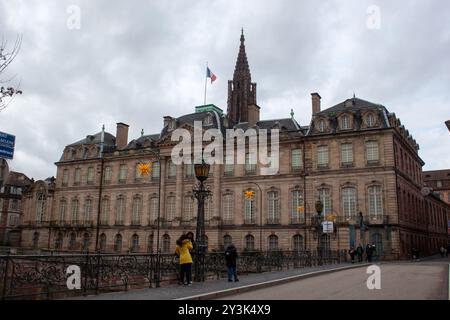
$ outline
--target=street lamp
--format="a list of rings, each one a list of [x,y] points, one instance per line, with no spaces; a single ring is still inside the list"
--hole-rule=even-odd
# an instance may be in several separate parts
[[[321,233],[322,216],[321,214],[323,210],[323,206],[324,207],[322,202],[319,198],[315,203],[315,207],[317,214],[315,223],[316,225],[318,243],[317,244],[317,249],[318,253],[322,258],[321,238],[322,232]]]
[[[259,249],[261,253],[262,251],[262,235],[263,221],[262,216],[263,218],[262,205],[262,190],[259,184],[255,182],[248,182],[246,183],[256,185],[259,190],[260,198],[260,204],[259,202],[260,210],[260,234]]]
[[[207,187],[205,187],[204,183],[207,179],[209,174],[210,168],[210,164],[205,163],[203,159],[201,164],[195,164],[194,167],[195,175],[199,183],[195,186],[193,190],[194,196],[197,200],[198,204],[198,208],[196,232],[196,244],[195,253],[196,251],[194,266],[194,276],[196,282],[203,281],[205,280],[205,251],[206,247],[205,240],[205,224],[204,205],[205,201],[211,194]]]

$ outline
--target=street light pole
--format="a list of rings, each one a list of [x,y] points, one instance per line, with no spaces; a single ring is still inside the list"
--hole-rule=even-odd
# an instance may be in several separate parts
[[[259,184],[255,182],[250,182],[249,180],[248,184],[252,184],[257,186],[259,190],[259,195],[260,201],[259,205],[260,207],[260,230],[259,249],[261,253],[262,251],[262,235],[263,225],[263,221],[262,216],[263,218],[262,201],[262,190]]]

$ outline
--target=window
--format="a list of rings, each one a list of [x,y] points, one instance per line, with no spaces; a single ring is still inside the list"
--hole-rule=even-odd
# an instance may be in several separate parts
[[[152,224],[157,220],[158,216],[158,198],[156,197],[151,197],[149,201],[150,201],[149,210],[150,210],[149,214],[150,218],[150,224]]]
[[[64,169],[63,172],[63,186],[67,186],[69,181],[69,171],[68,169]]]
[[[370,113],[370,114],[367,115],[366,119],[366,123],[368,127],[374,127],[375,125],[375,119],[374,115]]]
[[[92,167],[88,167],[87,176],[87,182],[88,184],[92,184],[94,180],[94,168]]]
[[[325,130],[325,122],[324,120],[320,120],[318,123],[318,128],[319,132],[324,132]]]
[[[296,235],[294,236],[293,237],[293,248],[295,252],[300,252],[304,250],[304,245],[303,236],[301,235]]]
[[[247,199],[247,197],[244,201],[245,211],[244,223],[247,224],[255,224],[255,201],[254,197],[251,199]]]
[[[132,243],[131,252],[134,253],[138,252],[139,250],[139,236],[136,234],[135,233],[132,237]]]
[[[19,211],[19,201],[17,199],[13,199],[10,204],[10,210],[13,211]]]
[[[82,251],[84,252],[88,252],[90,243],[90,235],[87,233],[85,233],[83,237],[83,242]]]
[[[123,197],[119,197],[116,202],[116,219],[115,224],[118,225],[123,225],[123,221],[125,210],[125,200]]]
[[[37,194],[36,213],[36,222],[41,223],[44,221],[45,217],[46,197],[47,196],[43,193],[39,193]]]
[[[253,235],[247,235],[245,238],[245,249],[249,251],[251,251],[255,250],[255,240]]]
[[[142,208],[142,201],[141,197],[135,197],[133,200],[132,219],[132,224],[135,225],[140,225],[140,220]]]
[[[165,253],[170,253],[171,251],[171,247],[170,236],[166,234],[164,236],[163,234],[162,248],[162,252]]]
[[[193,207],[194,201],[191,196],[185,196],[184,199],[183,221],[191,221],[193,217]]]
[[[176,212],[176,197],[174,196],[170,196],[167,198],[167,202],[166,207],[167,205],[166,217],[167,221],[171,221],[175,218]]]
[[[341,120],[341,129],[344,130],[350,129],[349,117],[347,116],[343,116]]]
[[[383,244],[382,237],[380,233],[374,233],[371,238],[372,242],[375,246],[375,253],[374,251],[375,256],[377,256],[383,253]]]
[[[293,149],[291,153],[291,165],[292,171],[300,171],[303,166],[302,151],[302,149]]]
[[[192,178],[194,175],[194,164],[185,164],[185,177],[188,178]]]
[[[65,221],[65,216],[66,212],[67,202],[65,200],[61,200],[60,202],[59,211],[59,222],[62,223]]]
[[[280,216],[280,210],[279,195],[278,191],[272,191],[268,192],[268,221],[266,221],[270,224],[276,224],[280,222],[279,220]]]
[[[108,183],[107,184],[111,182],[112,176],[112,168],[110,166],[106,166],[104,169],[104,183]]]
[[[91,199],[87,199],[85,202],[84,215],[84,222],[87,223],[91,222],[92,210],[92,201]]]
[[[141,171],[139,167],[140,167],[140,166],[139,162],[137,165],[136,163],[135,170],[135,180],[139,180],[143,178],[142,177]]]
[[[383,214],[382,195],[382,190],[381,186],[370,186],[368,189],[368,195],[369,195],[368,199],[369,215],[372,216],[380,216]]]
[[[275,235],[270,235],[268,241],[269,239],[269,249],[270,251],[274,251],[278,249],[278,237]]]
[[[366,144],[366,148],[367,160],[369,163],[374,162],[378,162],[379,160],[379,155],[378,142],[376,141],[368,141]]]
[[[79,185],[81,181],[81,170],[80,168],[76,168],[75,170],[74,181],[74,185]]]
[[[156,161],[152,163],[152,178],[159,178],[160,174],[160,166],[159,162],[156,162]]]
[[[256,171],[256,161],[255,156],[251,153],[247,153],[245,156],[245,173],[248,174],[254,174]]]
[[[440,180],[439,179],[436,183],[437,188],[441,188],[442,186],[442,181]]]
[[[329,163],[329,157],[328,150],[328,146],[319,146],[317,149],[317,161],[319,167],[327,167]]]
[[[331,201],[331,193],[329,188],[323,188],[318,190],[319,198],[323,205],[323,209],[322,214],[324,216],[332,212]]]
[[[78,215],[78,206],[79,204],[77,199],[73,199],[71,205],[71,219],[72,223],[77,223]]]
[[[125,182],[127,178],[127,166],[125,164],[121,164],[119,168],[119,182]]]
[[[69,237],[69,244],[68,246],[69,250],[76,250],[76,234],[73,232],[72,232]]]
[[[175,178],[176,176],[176,166],[170,159],[168,162],[168,178]]]
[[[102,201],[101,214],[101,224],[106,225],[108,225],[109,221],[110,202],[108,198],[104,198]]]
[[[226,224],[232,224],[232,223],[234,219],[234,199],[233,194],[225,194],[223,197],[223,222]]]
[[[304,223],[305,211],[303,198],[303,194],[301,190],[293,190],[291,193],[291,197],[292,201],[291,206],[291,223]]]
[[[356,189],[352,187],[342,188],[342,197],[343,211],[344,217],[349,218],[357,217],[356,216]]]
[[[341,145],[341,163],[344,165],[349,165],[353,163],[353,148],[351,143],[346,143]]]
[[[225,250],[229,245],[233,244],[232,243],[232,237],[230,235],[225,235],[223,238],[223,242]]]
[[[100,239],[100,252],[106,252],[107,239],[105,234],[101,234]]]
[[[204,117],[203,124],[203,125],[208,126],[213,124],[213,119],[211,115],[208,115],[205,119]]]
[[[122,236],[119,234],[117,234],[115,238],[114,245],[114,252],[119,253],[122,251]]]
[[[39,233],[37,232],[36,231],[33,235],[33,241],[32,239],[33,244],[33,248],[37,249],[39,246]]]
[[[204,209],[204,213],[205,221],[207,221],[211,220],[212,216],[213,204],[213,199],[210,195],[205,201]]]

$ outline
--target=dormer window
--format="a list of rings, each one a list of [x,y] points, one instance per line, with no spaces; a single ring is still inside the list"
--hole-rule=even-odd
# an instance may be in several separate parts
[[[170,130],[174,130],[176,127],[176,121],[177,120],[173,119],[168,123],[168,129]]]
[[[368,127],[374,127],[375,125],[375,118],[373,114],[371,113],[367,115],[366,119],[366,123]]]
[[[208,114],[206,118],[204,118],[203,123],[203,125],[208,126],[212,125],[213,124],[213,120],[212,115]]]
[[[318,128],[319,132],[324,132],[325,130],[325,122],[324,120],[320,120],[318,123]]]
[[[341,129],[344,130],[350,129],[349,117],[347,116],[343,116],[341,122]]]

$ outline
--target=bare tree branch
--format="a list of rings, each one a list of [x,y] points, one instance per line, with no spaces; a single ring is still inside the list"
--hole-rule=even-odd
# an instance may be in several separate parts
[[[9,52],[8,49],[8,43],[3,37],[0,46],[0,78],[5,71],[16,57],[20,49],[22,41],[22,35],[18,35],[12,48]],[[22,92],[17,85],[15,89],[13,86],[6,87],[2,86],[0,89],[0,112],[8,106],[16,95],[22,93]],[[15,76],[14,76],[9,79],[5,80],[0,79],[0,83],[7,83],[11,81]]]

